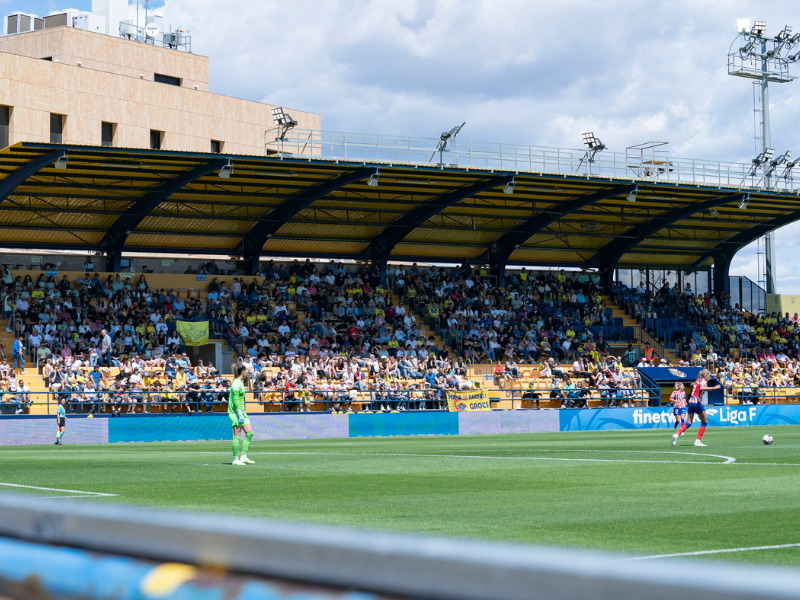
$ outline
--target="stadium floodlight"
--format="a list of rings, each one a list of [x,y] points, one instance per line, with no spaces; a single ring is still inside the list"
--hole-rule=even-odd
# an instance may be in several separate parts
[[[791,44],[797,44],[799,41],[800,43],[800,33],[796,33],[788,42]]]
[[[579,170],[583,162],[593,163],[597,153],[607,148],[592,132],[582,133],[583,142],[587,149],[587,151],[579,162],[578,169]]]
[[[743,58],[749,55],[753,52],[756,42],[752,38],[746,45],[740,48],[740,54]]]
[[[778,167],[788,163],[789,159],[792,153],[788,150],[773,160],[769,161],[769,165],[765,169],[765,176],[768,180],[774,172]]]
[[[776,37],[775,36],[776,41],[783,42],[788,42],[792,37],[792,26],[786,25],[784,29],[780,31]]]
[[[755,21],[751,30],[751,34],[757,36],[763,36],[766,31],[766,21]]]
[[[800,158],[796,158],[795,160],[791,161],[787,161],[784,167],[784,170],[782,174],[783,179],[787,181],[791,178],[793,178],[792,173],[793,169],[799,165],[800,165]]]
[[[219,173],[219,177],[223,179],[230,179],[230,178],[234,171],[233,165],[232,165],[229,160],[228,164],[224,165],[221,169]]]
[[[749,194],[745,194],[745,195],[741,202],[739,203],[738,208],[742,210],[746,210],[748,206],[748,203],[750,198]]]
[[[765,164],[770,161],[774,153],[774,149],[770,148],[767,148],[762,152],[752,161],[755,166],[760,166]]]
[[[379,176],[377,172],[370,175],[370,176],[367,182],[367,186],[374,187],[378,186],[379,180]]]
[[[57,160],[54,165],[55,169],[63,170],[67,169],[68,161],[68,160],[67,156],[62,156],[57,159]]]
[[[788,62],[796,62],[800,61],[800,52],[798,52],[793,55],[788,56],[787,59]]]
[[[787,25],[776,37],[776,41],[781,42],[786,42],[790,40],[792,31],[792,27]]]
[[[709,213],[712,218],[716,218],[719,217],[719,213],[717,209],[718,208],[712,207],[709,212]]]
[[[638,192],[638,186],[636,186],[627,196],[627,198],[626,198],[628,202],[635,203],[637,198]]]
[[[283,141],[287,132],[291,129],[297,126],[298,123],[281,107],[277,107],[270,110],[275,124],[280,129],[281,133],[279,139]]]
[[[432,160],[438,150],[440,156],[439,166],[443,165],[443,152],[448,150],[447,146],[449,142],[455,141],[455,139],[467,122],[462,122],[462,124],[454,127],[447,132],[442,132],[439,139],[436,150],[433,152],[430,160]]]
[[[749,19],[743,18],[745,19],[737,19],[737,31],[740,33],[746,33],[750,31],[750,24]]]
[[[507,183],[503,189],[504,194],[514,194],[515,182],[513,178],[511,181]]]
[[[605,149],[605,146],[592,132],[584,133],[582,135],[585,146],[590,150],[600,150]]]

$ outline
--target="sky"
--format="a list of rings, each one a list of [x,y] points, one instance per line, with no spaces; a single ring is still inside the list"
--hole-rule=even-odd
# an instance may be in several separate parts
[[[748,162],[754,157],[753,94],[750,81],[727,75],[727,54],[736,34],[736,19],[766,20],[768,34],[774,35],[788,23],[800,32],[800,12],[793,1],[751,2],[739,0],[605,0],[323,0],[168,0],[151,3],[168,24],[191,31],[194,52],[210,56],[210,91],[320,113],[324,130],[432,137],[466,120],[460,140],[468,140],[578,148],[582,131],[593,131],[612,150],[621,151],[634,144],[651,141],[669,141],[671,156]],[[772,144],[778,154],[788,149],[800,154],[800,82],[771,86]],[[776,232],[778,292],[800,294],[800,222]],[[90,9],[90,0],[68,0],[68,5],[50,0],[0,0],[4,15],[15,9],[41,14],[68,7]],[[736,255],[731,273],[757,279],[755,243]]]

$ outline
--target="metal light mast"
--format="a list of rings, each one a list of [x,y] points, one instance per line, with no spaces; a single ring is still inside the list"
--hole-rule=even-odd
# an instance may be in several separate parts
[[[800,61],[800,50],[791,55],[789,51],[800,43],[800,34],[792,35],[792,27],[786,26],[774,39],[766,36],[766,22],[757,20],[751,28],[747,20],[738,20],[737,25],[738,35],[732,44],[728,56],[728,74],[754,80],[754,112],[756,145],[761,138],[761,148],[756,147],[757,158],[753,162],[753,176],[759,168],[763,169],[763,179],[767,188],[771,187],[771,175],[776,166],[770,164],[770,159],[774,151],[771,146],[768,82],[785,83],[797,78],[789,75],[789,64]],[[764,239],[766,262],[765,269],[766,293],[775,293],[774,233],[768,233]]]

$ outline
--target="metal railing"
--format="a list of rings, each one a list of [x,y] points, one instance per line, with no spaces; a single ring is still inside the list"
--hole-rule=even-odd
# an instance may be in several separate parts
[[[663,161],[648,160],[646,153],[639,156],[609,151],[598,153],[593,160],[587,160],[585,150],[523,145],[462,141],[454,141],[449,144],[439,163],[439,138],[419,138],[374,134],[293,129],[287,133],[283,140],[267,140],[266,147],[268,151],[320,159],[396,163],[457,168],[496,170],[632,180],[679,183],[749,189],[768,189],[763,185],[763,173],[753,171],[752,163],[742,163],[673,157]],[[771,188],[786,191],[796,191],[792,176],[785,178],[774,178]]]
[[[136,24],[128,22],[121,22],[119,29],[119,36],[124,39],[138,42],[191,53],[192,51],[191,36],[181,30],[165,32],[159,32],[154,35],[150,35],[146,27],[137,27]]]

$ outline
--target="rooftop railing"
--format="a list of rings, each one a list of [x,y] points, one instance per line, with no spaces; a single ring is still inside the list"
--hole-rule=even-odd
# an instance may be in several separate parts
[[[753,164],[674,157],[644,152],[626,153],[606,151],[597,153],[590,161],[585,150],[469,141],[451,141],[441,153],[438,138],[419,138],[373,134],[292,129],[280,140],[268,134],[265,141],[267,153],[287,157],[294,155],[317,159],[394,163],[430,167],[491,170],[630,180],[689,184],[762,191],[767,190],[800,193],[800,184],[795,187],[792,172],[779,165],[767,179],[764,167],[754,168]]]

